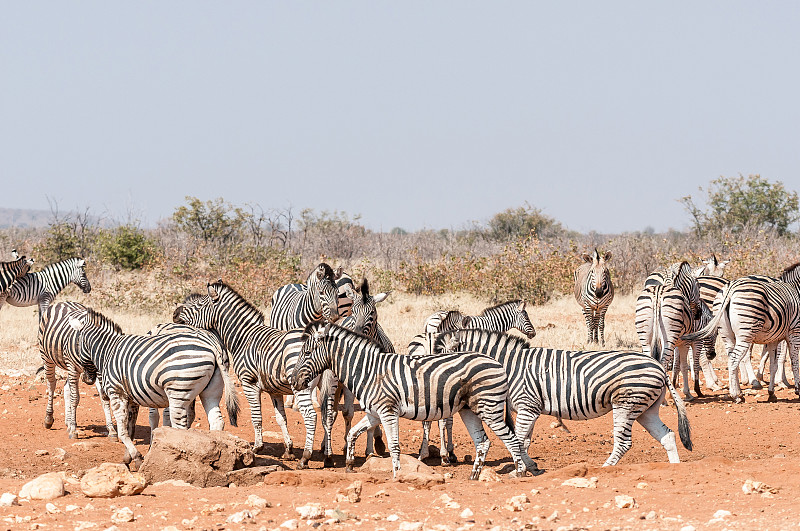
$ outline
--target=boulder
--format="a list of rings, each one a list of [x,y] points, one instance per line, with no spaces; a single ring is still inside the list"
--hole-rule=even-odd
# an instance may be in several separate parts
[[[44,474],[25,484],[19,493],[19,497],[35,500],[51,500],[65,495],[64,482],[60,474],[55,472]]]
[[[279,465],[268,465],[266,466],[255,466],[231,471],[227,475],[228,482],[240,486],[250,486],[263,483],[265,477],[271,473],[283,470],[283,468]]]
[[[144,459],[140,471],[150,483],[172,479],[179,479],[200,487],[227,486],[231,481],[228,476],[230,472],[244,468],[254,463],[254,455],[249,442],[232,434],[221,431],[203,431],[191,429],[185,430],[167,427],[161,427],[154,430],[150,449]]]
[[[104,463],[99,466],[88,470],[80,480],[81,491],[88,497],[100,497],[107,498],[140,494],[148,484],[143,474],[136,472],[130,472],[124,464]]]

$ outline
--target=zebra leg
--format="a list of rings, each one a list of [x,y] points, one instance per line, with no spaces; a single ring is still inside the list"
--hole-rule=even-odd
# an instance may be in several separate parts
[[[528,470],[535,475],[541,474],[545,470],[539,470],[535,461],[529,457],[527,453],[522,450],[521,445],[513,430],[506,422],[503,407],[493,404],[483,408],[483,404],[479,403],[478,410],[478,420],[485,423],[492,431],[504,444],[511,455],[515,466],[515,470],[514,477],[520,477],[525,476]]]
[[[736,403],[744,402],[744,399],[739,382],[738,375],[738,369],[740,361],[745,357],[752,344],[749,341],[745,342],[743,337],[741,341],[737,338],[736,344],[733,350],[729,354],[729,393]]]
[[[691,370],[694,386],[695,393],[699,398],[704,396],[701,390],[700,383],[700,359],[703,354],[700,347],[699,342],[697,342],[692,344],[691,348],[692,352],[692,370]],[[688,366],[687,362],[687,367],[683,372],[683,376],[686,380],[689,375]]]
[[[473,412],[466,407],[459,410],[459,413],[475,445],[475,458],[471,474],[469,479],[474,481],[478,479],[482,470],[491,442],[484,431],[481,419]]]
[[[189,429],[190,426],[188,418],[188,414],[189,404],[194,401],[193,397],[190,402],[172,395],[168,390],[167,395],[169,407],[169,415],[172,426],[179,429]]]
[[[605,309],[600,311],[598,318],[598,333],[601,347],[605,345],[604,335],[605,315]]]
[[[453,435],[453,417],[444,418],[445,429],[447,437],[446,454],[442,453],[448,459],[448,464],[457,462],[458,460],[454,452]],[[441,445],[444,449],[445,445],[444,433],[441,427],[442,422],[440,419],[440,435]],[[445,464],[445,460],[443,456],[442,463]]]
[[[139,406],[136,402],[129,402],[127,423],[127,427],[129,435],[131,439],[135,438],[135,433],[136,423],[138,418]]]
[[[223,378],[220,367],[216,366],[212,377],[204,389],[200,392],[199,397],[202,405],[206,413],[209,424],[209,430],[220,431],[224,429],[224,420],[220,408],[224,387]],[[187,410],[187,415],[188,427],[191,427],[194,419],[194,414],[189,414]],[[194,410],[196,402],[193,398],[186,409]]]
[[[713,391],[718,391],[722,388],[711,361],[701,352],[699,360],[705,380],[706,386]]]
[[[677,370],[674,370],[674,373],[680,372],[683,380],[684,396],[685,401],[692,401],[694,398],[690,391],[688,373],[688,355],[689,345],[687,344],[676,347],[677,355]]]
[[[70,439],[78,438],[76,416],[76,411],[80,401],[80,396],[78,388],[78,372],[72,367],[68,365],[68,375],[64,387],[65,418],[67,427],[68,435]]]
[[[379,424],[374,428],[372,439],[374,439],[374,450],[375,454],[381,456],[385,454],[386,450],[386,446],[383,440],[381,425]]]
[[[101,403],[103,408],[107,430],[107,437],[113,440],[117,440],[118,436],[108,397],[104,395],[101,386],[100,378],[98,377],[95,382],[95,386],[101,399]]]
[[[777,398],[774,391],[776,383],[776,377],[778,368],[776,361],[777,356],[776,355],[777,347],[778,343],[771,343],[764,346],[762,353],[762,362],[766,357],[769,361],[770,367],[770,379],[768,383],[768,402],[776,402]]]
[[[582,311],[584,316],[587,327],[587,343],[593,343],[593,327],[592,312],[589,307],[583,307]]]
[[[54,422],[53,411],[53,405],[54,393],[56,385],[55,369],[55,365],[45,362],[45,375],[47,383],[47,399],[46,412],[44,422],[45,429],[50,429]]]
[[[667,452],[670,463],[678,463],[679,459],[675,436],[674,432],[667,427],[660,418],[659,413],[659,404],[662,398],[661,397],[653,403],[635,420],[641,425],[658,441],[660,442]],[[614,465],[619,459],[610,463],[611,456],[605,465]],[[616,409],[615,411],[615,432],[616,430]],[[666,390],[662,390],[662,394],[665,394]]]
[[[306,468],[312,455],[315,432],[317,421],[317,414],[314,407],[311,394],[314,388],[308,388],[308,389],[296,392],[295,396],[300,412],[303,417],[306,433],[306,438],[303,454],[297,468]],[[332,458],[330,426],[325,426],[323,422],[323,427],[326,432],[328,444],[324,450],[324,462],[325,466],[332,466]]]
[[[129,418],[131,414],[128,400],[120,396],[113,390],[109,395],[110,406],[117,424],[117,430],[120,442],[124,445],[126,450],[123,459],[123,463],[130,466],[133,471],[137,470],[142,460],[142,456],[138,451],[132,441],[128,430]]]
[[[396,414],[383,412],[379,418],[381,423],[384,427],[389,444],[389,451],[391,455],[393,471],[393,479],[395,479],[400,469],[400,454],[399,431],[399,416]]]
[[[422,421],[423,429],[423,434],[422,441],[418,458],[421,461],[423,461],[429,457],[430,430],[432,421]]]
[[[778,380],[779,385],[785,388],[789,388],[790,384],[787,379],[786,369],[785,365],[788,345],[788,342],[784,341],[784,342],[778,344],[777,348],[778,364],[778,372],[776,376],[776,380]],[[780,348],[782,344],[785,346]]]
[[[515,433],[518,441],[520,441],[522,457],[527,466],[531,467],[524,456],[528,456],[528,450],[531,443],[531,435],[536,422],[540,415],[539,410],[524,408],[517,412]],[[535,469],[529,468],[532,473]]]
[[[250,410],[251,420],[254,430],[254,436],[253,451],[256,452],[263,450],[262,426],[261,392],[258,386],[258,382],[252,381],[245,379],[240,379],[242,385],[242,389],[248,402]],[[287,450],[283,456],[291,455],[291,440],[284,425],[281,427]],[[280,426],[278,416],[276,407],[276,418]]]
[[[764,372],[766,368],[766,364],[769,358],[770,354],[767,345],[764,345],[762,351],[757,371],[756,372],[756,378],[763,382],[767,382],[764,378]]]
[[[284,438],[285,450],[282,459],[292,460],[296,459],[293,453],[293,444],[287,428],[283,397],[282,395],[270,395],[271,397],[275,413],[275,417]],[[259,449],[263,448],[263,442],[261,434],[261,424],[259,419],[259,424],[256,437]],[[295,401],[299,399],[295,392]]]
[[[612,405],[614,429],[613,430],[613,451],[602,466],[611,466],[616,465],[621,458],[630,448],[632,444],[631,432],[634,419],[638,418],[642,412],[646,408],[641,405],[622,403],[616,403]],[[659,405],[664,399],[664,394],[663,390],[661,394],[654,404]]]
[[[763,389],[762,384],[756,376],[752,364],[752,352],[753,348],[751,347],[744,357],[740,360],[740,367],[743,367],[746,378],[750,383],[752,389],[757,390]]]
[[[798,351],[800,348],[800,333],[795,331],[789,335],[786,340],[793,372],[795,393],[800,397],[800,360],[798,360]]]
[[[339,382],[330,370],[325,370],[318,378],[318,384],[321,405],[320,409],[324,431],[320,452],[324,454],[326,448],[333,443],[328,440],[338,414]],[[292,403],[296,405],[297,401],[293,399]],[[308,386],[313,390],[313,383]]]
[[[366,412],[365,416],[349,431],[346,438],[347,442],[346,461],[346,472],[353,472],[355,448],[355,444],[359,436],[370,427],[377,425],[381,422],[378,416],[370,412]]]

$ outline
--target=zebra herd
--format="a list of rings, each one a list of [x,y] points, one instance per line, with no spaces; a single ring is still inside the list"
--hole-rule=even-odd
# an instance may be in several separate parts
[[[637,421],[664,447],[670,462],[679,462],[675,433],[660,420],[659,408],[669,392],[678,414],[678,436],[685,449],[692,450],[691,431],[684,401],[675,390],[674,375],[683,374],[684,396],[690,401],[688,351],[692,350],[695,393],[701,395],[698,381],[701,369],[710,387],[720,386],[711,364],[718,329],[729,353],[730,395],[741,401],[737,370],[741,363],[751,384],[756,378],[746,357],[753,343],[765,344],[765,356],[771,361],[770,399],[774,399],[774,383],[778,379],[777,344],[786,340],[795,378],[795,391],[800,393],[797,358],[800,336],[800,263],[787,268],[780,277],[750,276],[730,282],[721,277],[726,263],[713,258],[694,270],[684,261],[650,274],[637,301],[634,324],[643,352],[611,350],[577,351],[537,347],[508,331],[515,330],[530,339],[537,335],[523,300],[495,305],[472,317],[455,310],[438,310],[427,319],[404,353],[398,353],[378,321],[377,307],[390,293],[371,294],[366,278],[357,287],[350,276],[321,262],[302,284],[289,284],[276,289],[268,317],[223,280],[207,284],[205,293],[189,295],[174,311],[171,323],[160,324],[146,335],[124,334],[117,324],[93,309],[74,302],[52,302],[69,282],[89,293],[84,259],[74,258],[48,266],[38,273],[28,272],[32,261],[14,254],[11,262],[0,262],[0,304],[39,305],[38,343],[44,366],[48,397],[44,425],[52,427],[56,366],[66,371],[65,416],[69,438],[77,437],[78,378],[99,389],[109,433],[125,445],[124,461],[137,468],[143,458],[131,441],[139,407],[150,407],[150,428],[158,426],[158,409],[165,408],[164,422],[185,429],[193,422],[195,399],[199,397],[212,430],[222,430],[225,424],[220,408],[223,398],[230,424],[237,425],[239,409],[237,393],[229,372],[231,366],[248,401],[256,451],[263,447],[261,393],[269,394],[284,441],[284,459],[294,459],[293,443],[287,427],[284,399],[291,396],[303,419],[306,437],[298,468],[306,468],[311,458],[317,424],[314,394],[319,393],[325,467],[333,465],[332,428],[341,408],[346,426],[346,468],[353,469],[356,439],[367,430],[367,453],[384,451],[379,427],[384,428],[395,475],[400,470],[400,417],[423,422],[423,440],[419,458],[427,458],[430,422],[439,420],[442,464],[453,462],[452,419],[458,413],[473,440],[476,454],[470,479],[478,479],[491,442],[483,427],[487,425],[508,448],[517,475],[542,472],[528,454],[535,422],[542,414],[570,420],[585,420],[613,413],[613,449],[603,465],[615,465],[630,448],[632,427]],[[605,314],[615,295],[608,264],[612,255],[595,250],[574,273],[575,296],[587,323],[588,341],[604,345]],[[357,402],[366,415],[351,428]]]

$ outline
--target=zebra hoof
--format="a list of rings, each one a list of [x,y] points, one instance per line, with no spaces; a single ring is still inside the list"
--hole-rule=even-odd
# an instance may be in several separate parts
[[[334,461],[332,457],[333,456],[325,456],[324,460],[323,461],[323,467],[326,468],[332,468],[334,465]]]
[[[44,427],[49,430],[52,426],[54,422],[54,417],[51,415],[49,415],[45,417],[44,422]]]
[[[772,392],[768,394],[768,398],[767,401],[768,403],[772,403],[777,402],[777,397],[774,392]]]
[[[297,459],[294,455],[291,449],[286,449],[283,455],[282,454],[282,459],[289,460],[295,460]]]
[[[763,389],[763,385],[757,380],[755,380],[751,382],[751,388],[755,390],[758,390]]]
[[[142,455],[138,455],[133,459],[129,465],[129,471],[130,469],[133,473],[134,472],[138,471],[143,461]]]
[[[448,458],[451,464],[452,463],[457,463],[458,461],[458,459],[455,453],[453,452],[449,452]]]
[[[346,464],[345,472],[348,473],[354,473],[353,463],[351,462]]]
[[[107,438],[111,441],[118,442],[118,437],[117,433],[109,433],[107,436]]]
[[[742,395],[738,395],[740,396],[735,397],[733,401],[737,404],[740,404],[745,402],[744,396]]]
[[[441,460],[441,466],[445,466],[447,467],[451,466],[451,462],[448,458],[443,456]]]
[[[300,459],[298,463],[297,468],[299,470],[307,469],[309,465],[308,464],[308,460],[304,457]]]

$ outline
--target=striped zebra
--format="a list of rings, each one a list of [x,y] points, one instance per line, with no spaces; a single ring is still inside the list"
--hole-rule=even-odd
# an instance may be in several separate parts
[[[309,277],[308,284],[287,284],[277,289],[273,295],[271,301],[272,305],[269,318],[270,327],[281,330],[290,330],[300,328],[304,328],[309,324],[323,321],[334,322],[339,319],[338,306],[338,293],[335,274],[329,264],[321,263]]]
[[[57,294],[61,292],[68,284],[73,283],[85,293],[91,292],[91,286],[85,272],[85,259],[74,257],[47,266],[42,270],[34,273],[29,272],[17,280],[10,288],[6,302],[14,307],[25,307],[38,304],[40,320],[45,309],[54,301]]]
[[[770,352],[774,352],[779,342],[786,340],[795,380],[795,391],[800,395],[800,376],[798,372],[797,350],[800,346],[800,292],[797,284],[754,277],[743,277],[732,282],[723,289],[714,302],[714,317],[708,325],[699,331],[688,335],[683,339],[692,340],[707,337],[718,329],[726,346],[729,358],[728,366],[730,396],[737,402],[743,402],[744,398],[739,385],[737,367],[755,342],[766,345]],[[769,388],[769,401],[776,400],[774,393],[777,365],[771,362],[771,374]]]
[[[690,346],[693,352],[694,367],[697,374],[700,369],[700,357],[703,355],[712,360],[716,354],[714,350],[715,335],[700,341],[692,342],[682,341],[681,336],[701,328],[711,319],[711,313],[701,301],[698,306],[702,312],[699,320],[695,318],[690,300],[685,293],[699,294],[699,289],[688,262],[682,262],[664,271],[662,276],[653,274],[637,299],[635,315],[635,327],[644,353],[660,360],[668,371],[673,369],[674,351],[678,351],[677,364],[678,370],[673,373],[682,372]],[[688,380],[684,379],[684,397],[688,401],[693,399],[688,387]],[[695,392],[702,397],[699,381],[695,378]],[[689,289],[679,289],[683,285]]]
[[[543,414],[571,420],[587,420],[613,412],[614,438],[613,450],[603,466],[615,465],[631,446],[631,431],[634,420],[638,422],[666,449],[670,462],[680,462],[674,434],[659,418],[659,405],[668,389],[674,400],[678,415],[679,436],[686,450],[692,450],[690,427],[684,404],[672,385],[662,365],[655,359],[637,352],[613,351],[571,351],[543,348],[532,348],[527,341],[509,334],[479,330],[457,330],[440,334],[433,349],[438,352],[441,345],[456,334],[461,349],[489,355],[503,366],[508,376],[508,403],[516,414],[516,437],[523,441],[523,452],[527,451],[535,421]]]
[[[0,306],[8,295],[9,288],[11,288],[15,281],[27,274],[31,265],[35,262],[32,258],[28,260],[25,256],[19,257],[15,250],[11,252],[15,258],[13,261],[8,261],[0,262]]]
[[[394,346],[378,322],[377,305],[385,300],[391,292],[381,293],[372,296],[369,291],[369,284],[366,278],[363,278],[358,292],[349,285],[345,287],[346,296],[351,302],[350,314],[339,323],[343,327],[364,335],[374,340],[380,347],[382,352],[395,352]],[[323,420],[329,427],[327,431],[331,431],[337,414],[339,399],[343,397],[344,403],[342,410],[345,427],[345,434],[349,433],[355,413],[355,398],[352,392],[341,384],[336,378],[331,371],[325,371],[320,380],[321,402],[324,406],[331,402],[327,399],[333,393],[333,408],[323,407]],[[367,456],[376,452],[382,455],[385,451],[385,445],[381,436],[380,428],[376,426],[367,430]]]
[[[234,386],[223,366],[223,354],[218,343],[207,341],[204,336],[194,333],[178,332],[155,335],[122,335],[97,326],[95,312],[90,309],[84,317],[70,319],[69,324],[77,332],[79,357],[85,373],[84,380],[93,380],[99,376],[101,385],[101,396],[107,397],[116,420],[118,437],[126,448],[124,463],[133,463],[133,468],[138,468],[143,458],[133,443],[131,437],[139,406],[154,408],[169,407],[172,426],[188,430],[188,407],[199,396],[208,417],[211,430],[223,430],[224,422],[219,406],[224,390],[226,406],[231,425],[237,426],[238,404]]]
[[[607,252],[601,257],[596,248],[592,254],[582,254],[584,263],[578,267],[574,273],[574,292],[576,300],[581,308],[587,325],[588,334],[587,343],[598,343],[604,346],[604,326],[605,314],[614,297],[614,289],[610,272],[605,264],[611,259],[611,252]]]
[[[458,353],[422,356],[408,356],[395,353],[382,353],[379,346],[367,337],[336,325],[315,324],[306,329],[302,354],[294,375],[294,387],[304,390],[321,371],[330,369],[359,400],[366,414],[347,435],[347,470],[352,471],[354,460],[354,448],[357,437],[368,428],[381,422],[387,434],[395,478],[400,468],[399,417],[415,420],[435,420],[459,413],[475,443],[476,455],[470,479],[475,480],[479,477],[490,443],[483,427],[484,421],[501,440],[511,453],[517,475],[524,475],[527,468],[537,472],[536,463],[523,452],[512,430],[504,420],[504,406],[508,397],[508,386],[504,368],[490,357],[474,353]]]
[[[355,289],[355,285],[351,276],[344,272],[342,267],[340,266],[334,270],[334,276],[337,290],[338,300],[338,305],[339,317],[342,318],[350,315],[353,301],[347,294],[347,288]],[[305,284],[306,286],[310,285],[312,281],[312,276],[316,275],[316,269],[309,274]]]
[[[292,441],[287,428],[283,396],[294,394],[304,421],[306,437],[303,455],[299,463],[299,468],[306,468],[312,453],[317,417],[309,390],[294,392],[290,381],[302,343],[302,329],[284,331],[265,325],[263,314],[231,287],[220,280],[207,286],[208,295],[189,303],[177,306],[173,316],[174,322],[211,330],[218,334],[225,349],[230,353],[234,371],[240,381],[249,405],[255,435],[254,446],[255,451],[263,450],[261,396],[262,391],[270,395],[275,411],[276,420],[283,434],[285,446],[284,459],[294,459]],[[329,443],[325,450],[325,467],[333,464]],[[331,435],[326,433],[328,442]]]
[[[484,309],[479,316],[467,316],[456,310],[435,313],[426,320],[425,328],[426,334],[430,334],[465,328],[473,328],[491,331],[506,332],[512,329],[516,329],[523,333],[529,340],[537,335],[526,309],[525,301],[513,300]],[[442,451],[440,451],[441,463],[445,466],[457,462],[452,436],[453,418],[449,417],[439,421],[439,428]],[[418,459],[423,460],[429,456],[430,422],[423,422],[423,437]],[[419,336],[416,336],[409,345],[408,353],[423,352],[419,350]]]
[[[67,371],[67,376],[64,387],[65,419],[69,439],[78,438],[76,413],[80,398],[78,390],[78,380],[83,370],[78,350],[77,333],[69,324],[70,320],[90,316],[96,326],[110,333],[122,334],[121,328],[111,320],[83,305],[75,302],[58,302],[47,307],[40,315],[37,341],[47,382],[47,402],[44,423],[45,428],[50,429],[54,423],[53,410],[53,400],[56,383],[55,367]],[[117,432],[107,399],[102,401],[109,438],[117,439]],[[102,396],[99,379],[96,383],[98,393]],[[87,374],[83,382],[92,384]]]

